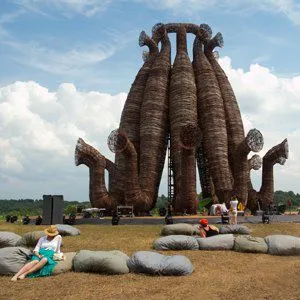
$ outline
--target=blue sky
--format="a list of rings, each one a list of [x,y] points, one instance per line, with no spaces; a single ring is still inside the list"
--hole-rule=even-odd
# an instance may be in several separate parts
[[[260,129],[265,137],[266,147],[265,151],[288,136],[292,155],[285,166],[276,167],[275,189],[300,191],[298,183],[300,178],[298,150],[300,150],[300,131],[297,115],[300,110],[299,105],[300,65],[298,55],[300,43],[300,2],[295,0],[226,0],[222,1],[186,0],[149,1],[103,0],[2,0],[0,8],[0,104],[5,112],[0,117],[0,169],[2,182],[0,198],[9,197],[15,198],[36,197],[44,193],[61,193],[71,200],[88,200],[87,168],[74,168],[73,153],[77,137],[81,136],[113,160],[113,155],[107,150],[106,139],[110,131],[117,127],[122,107],[135,76],[142,63],[142,49],[138,45],[139,33],[144,29],[150,36],[152,26],[159,22],[188,22],[197,24],[206,23],[210,25],[214,33],[222,32],[226,46],[219,50],[221,63],[233,85],[244,118],[248,125]],[[254,176],[254,184],[259,188],[261,179],[259,174]],[[162,181],[161,192],[166,193],[166,179]]]
[[[300,19],[299,14],[300,9],[298,3],[298,16],[292,17],[282,11],[274,3],[294,3],[290,1],[164,1],[139,1],[55,1],[16,1],[2,0],[1,9],[1,28],[7,35],[2,35],[0,64],[5,71],[1,73],[0,82],[4,84],[17,80],[34,80],[52,89],[56,88],[63,81],[72,82],[82,89],[98,89],[105,92],[112,93],[127,91],[141,63],[141,51],[137,43],[139,32],[144,29],[150,35],[152,26],[158,22],[185,22],[210,24],[214,32],[222,32],[226,44],[220,55],[233,57],[233,67],[247,69],[251,63],[258,62],[267,67],[277,74],[292,76],[299,72],[298,51],[300,40],[296,38],[299,34]],[[265,3],[265,7],[259,8],[259,3]],[[216,3],[209,5],[200,3]],[[87,3],[81,5],[76,3]]]

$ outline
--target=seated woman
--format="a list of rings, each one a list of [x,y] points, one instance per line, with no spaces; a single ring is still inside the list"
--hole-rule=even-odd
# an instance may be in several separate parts
[[[60,249],[62,238],[57,229],[53,224],[47,228],[43,231],[47,234],[39,239],[37,244],[33,251],[34,255],[32,257],[30,262],[29,262],[19,270],[19,272],[14,275],[11,280],[13,281],[17,281],[17,279],[23,279],[27,276],[32,278],[45,276],[49,276],[52,274],[53,270],[57,263],[53,259],[54,253],[60,253]]]
[[[206,219],[202,219],[198,222],[200,223],[199,229],[201,238],[202,237],[208,237],[216,235],[220,234],[218,228],[212,225],[208,225],[208,220]]]

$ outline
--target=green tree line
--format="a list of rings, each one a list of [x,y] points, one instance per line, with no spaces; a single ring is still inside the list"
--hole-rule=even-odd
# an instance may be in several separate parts
[[[0,215],[13,215],[26,216],[24,215],[33,216],[42,215],[43,200],[39,199],[21,199],[17,200],[11,199],[0,199]],[[279,190],[274,193],[274,201],[276,205],[280,205],[284,204],[288,207],[289,200],[291,205],[290,208],[293,209],[298,209],[300,206],[300,194],[296,193],[296,194],[292,191],[287,192]],[[64,201],[64,209],[66,214],[69,214],[72,208],[79,206],[87,208],[90,207],[90,202]],[[164,194],[158,197],[155,210],[159,210],[161,208],[166,208],[169,200]],[[198,196],[199,200],[202,200],[201,192]]]
[[[291,206],[289,207],[292,209],[296,209],[300,208],[300,194],[296,193],[296,194],[292,191],[286,192],[279,190],[274,193],[274,201],[276,205],[279,205],[286,204],[288,209],[288,202],[290,201]]]
[[[30,216],[34,216],[41,215],[42,213],[43,204],[43,200],[39,199],[21,199],[17,200],[11,199],[0,199],[0,215],[11,215],[26,216],[26,215]],[[69,206],[79,206],[90,207],[90,202],[67,201],[62,202],[64,206],[64,210]]]

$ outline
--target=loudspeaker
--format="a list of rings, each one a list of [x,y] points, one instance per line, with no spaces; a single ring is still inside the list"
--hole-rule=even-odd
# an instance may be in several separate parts
[[[41,222],[45,225],[59,224],[63,224],[63,195],[43,195],[43,222]]]

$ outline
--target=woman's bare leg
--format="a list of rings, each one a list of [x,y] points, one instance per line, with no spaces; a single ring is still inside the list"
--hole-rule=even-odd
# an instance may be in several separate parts
[[[233,213],[231,212],[229,212],[229,225],[232,225],[234,221],[233,220]]]
[[[38,262],[39,261],[36,260],[32,261],[26,264],[12,277],[11,281],[16,281],[20,275],[21,275],[25,272],[31,269],[34,265],[38,263]]]
[[[19,279],[24,279],[27,275],[32,273],[42,268],[47,262],[47,258],[42,258],[40,261],[27,271],[23,273],[23,274],[19,276]]]
[[[234,225],[238,224],[237,223],[237,212],[234,216]]]

